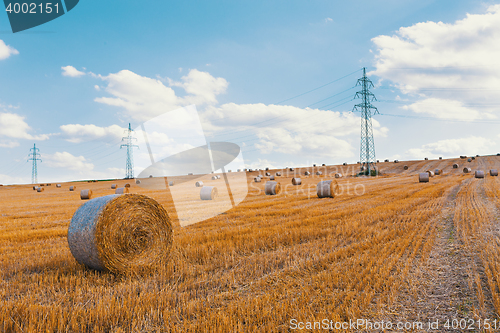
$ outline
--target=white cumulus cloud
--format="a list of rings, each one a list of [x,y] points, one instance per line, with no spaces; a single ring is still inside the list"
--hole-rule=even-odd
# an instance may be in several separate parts
[[[19,54],[19,51],[12,47],[8,45],[7,46],[3,40],[0,40],[0,60],[3,60],[8,58],[12,55],[16,55]]]
[[[500,5],[493,5],[483,14],[467,14],[465,18],[452,23],[434,22],[423,22],[407,27],[402,27],[392,36],[377,36],[372,40],[376,47],[375,62],[376,70],[370,73],[376,75],[382,79],[390,81],[405,94],[411,94],[423,100],[409,107],[414,112],[427,113],[440,118],[471,119],[469,120],[492,118],[500,115],[496,107],[500,102],[500,69],[497,65],[500,54]],[[441,107],[431,106],[439,100],[444,102]]]
[[[86,74],[85,72],[78,71],[75,67],[71,66],[60,67],[63,71],[62,74],[63,76],[74,77],[78,77],[82,76]]]
[[[80,124],[69,124],[60,126],[63,136],[68,142],[78,143],[86,141],[90,141],[98,139],[102,141],[107,141],[122,138],[124,133],[126,129],[121,127],[117,125],[113,125],[106,127],[100,127],[93,124],[82,125]]]
[[[17,114],[5,112],[6,113],[0,113],[0,138],[4,137],[12,139],[24,139],[35,140],[40,141],[49,139],[49,135],[44,134],[42,135],[33,135],[28,133],[32,129],[25,121],[25,117],[21,116]],[[17,144],[11,142],[6,145],[9,146],[16,146]],[[4,144],[5,147],[5,141]]]
[[[421,159],[425,157],[436,158],[439,156],[443,156],[447,157],[463,155],[490,154],[492,149],[497,144],[492,140],[487,138],[475,136],[470,136],[465,138],[451,139],[446,139],[424,145],[419,148],[408,149],[407,153],[411,158]]]
[[[94,169],[94,165],[88,162],[84,156],[75,156],[68,152],[57,152],[53,154],[45,154],[43,157],[43,162],[50,167],[54,168],[58,168],[70,170],[75,171],[79,171],[79,173],[84,174]]]

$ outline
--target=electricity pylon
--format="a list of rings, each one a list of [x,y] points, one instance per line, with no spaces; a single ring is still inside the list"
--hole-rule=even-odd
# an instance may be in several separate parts
[[[126,140],[128,142],[125,144],[121,144],[120,149],[127,146],[127,154],[126,171],[126,175],[125,179],[130,179],[134,178],[133,163],[133,147],[140,148],[136,145],[132,144],[133,140],[138,140],[132,136],[133,129],[132,131],[131,127],[130,122],[129,125],[128,130],[126,130],[127,137],[122,137],[122,141]]]
[[[363,66],[363,77],[358,80],[356,86],[361,85],[363,90],[356,92],[356,93],[354,98],[358,98],[362,99],[362,102],[354,106],[353,111],[357,111],[361,112],[361,134],[360,157],[360,161],[361,171],[367,170],[369,176],[371,175],[371,171],[376,169],[376,160],[372,124],[372,109],[374,110],[373,115],[378,114],[378,109],[371,104],[372,101],[376,101],[375,95],[369,91],[369,88],[374,86],[372,82],[366,75],[366,68]]]
[[[32,184],[38,183],[37,176],[37,161],[43,162],[42,161],[39,157],[41,157],[42,156],[38,153],[40,149],[36,148],[36,144],[34,144],[34,147],[30,149],[30,152],[28,161],[32,160]]]

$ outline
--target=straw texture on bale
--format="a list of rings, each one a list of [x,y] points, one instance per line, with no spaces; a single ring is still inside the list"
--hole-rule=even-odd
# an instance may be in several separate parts
[[[433,171],[429,170],[427,171],[426,171],[430,177],[433,177],[435,174]]]
[[[130,188],[130,184],[128,183],[123,186],[126,188]]]
[[[261,182],[261,178],[259,177],[255,177],[254,180],[254,182]]]
[[[337,182],[332,180],[325,180],[327,181],[322,181],[317,184],[317,196],[320,198],[325,198],[329,197],[330,198],[334,198],[338,191],[338,187],[339,187]]]
[[[409,167],[406,165],[404,165],[403,169],[406,170],[408,170]]]
[[[300,178],[292,178],[292,184],[295,185],[301,185],[302,182]]]
[[[289,168],[289,171],[294,171],[294,168]]]
[[[278,195],[281,191],[281,186],[278,182],[274,181],[267,181],[265,185],[265,194],[268,195]]]
[[[311,175],[311,172],[307,171],[303,174],[305,174],[305,176],[307,176]]]
[[[116,184],[112,184],[111,187],[111,189],[116,189],[117,187],[117,185]]]
[[[76,188],[76,186],[70,186],[69,191],[74,191]]]
[[[275,178],[274,174],[273,176],[272,174],[269,178],[270,180],[274,180]]]
[[[429,182],[429,173],[427,172],[423,173],[420,173],[419,176],[419,182]]]
[[[197,181],[195,184],[196,187],[203,187],[204,186],[202,181]]]
[[[394,163],[399,163],[399,160],[394,160]]]
[[[218,191],[216,187],[214,186],[205,186],[201,188],[200,192],[200,196],[201,200],[214,200],[218,195]]]
[[[462,159],[466,159],[467,157],[468,156],[461,155],[460,158]]]
[[[493,176],[498,176],[498,170],[496,169],[491,169],[490,171],[490,175]]]
[[[37,192],[43,192],[44,190],[44,188],[42,187],[38,187],[37,190]]]
[[[345,166],[348,164],[345,162],[342,164]]]
[[[469,157],[467,161],[470,162],[473,160],[470,158]]]
[[[476,170],[475,173],[475,178],[484,178],[485,176],[484,171],[480,170]]]
[[[81,200],[88,200],[92,198],[92,191],[89,189],[84,189],[86,190],[81,190],[80,197],[81,195]]]
[[[129,188],[125,187],[121,188],[117,188],[115,191],[115,194],[124,194],[129,193]]]
[[[326,164],[322,164],[322,166],[326,166]]]
[[[434,175],[441,175],[442,174],[442,170],[440,169],[435,169],[434,173],[436,174]]]
[[[471,168],[465,167],[463,170],[464,173],[470,173],[471,172]]]
[[[60,184],[56,184],[56,188],[60,188],[63,186]]]
[[[322,171],[318,171],[317,173],[316,171],[316,175],[322,175]]]
[[[335,176],[335,178],[342,178],[343,175],[340,173],[336,173]]]
[[[172,242],[172,226],[168,215],[164,208],[154,200],[144,195],[132,194],[128,195],[110,195],[94,199],[81,206],[73,216],[68,231],[68,242],[71,252],[77,261],[93,269],[121,273],[149,271],[165,263],[168,258]]]
[[[459,165],[455,163],[454,165],[453,163],[453,168],[456,169],[460,166]]]
[[[270,176],[272,175],[268,172],[266,172],[265,175],[269,177]]]
[[[281,176],[281,172],[276,172],[275,176],[276,175],[277,176]]]
[[[169,186],[174,186],[174,181],[170,181],[169,184]]]
[[[385,159],[384,162],[389,162],[389,159]]]
[[[475,160],[475,157],[473,156],[470,158],[473,160]]]

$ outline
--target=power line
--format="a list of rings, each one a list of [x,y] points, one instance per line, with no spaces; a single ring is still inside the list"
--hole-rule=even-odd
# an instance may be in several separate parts
[[[332,81],[321,86],[308,91],[290,98],[289,98],[275,104],[280,104],[285,102],[302,96],[317,90],[322,88],[326,86],[339,81],[356,73],[361,69],[358,69],[358,70],[339,78]]]

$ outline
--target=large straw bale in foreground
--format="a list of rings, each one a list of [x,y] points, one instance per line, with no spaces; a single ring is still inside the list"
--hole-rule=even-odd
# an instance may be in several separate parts
[[[79,208],[74,215],[71,221],[68,232],[68,241],[71,252],[77,261],[93,269],[109,271],[117,273],[138,272],[150,270],[165,262],[168,257],[172,242],[172,226],[168,215],[164,208],[154,200],[144,195],[132,194],[125,195],[110,195],[90,200]]]

